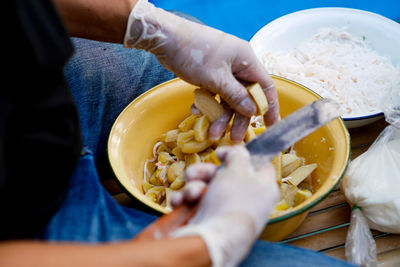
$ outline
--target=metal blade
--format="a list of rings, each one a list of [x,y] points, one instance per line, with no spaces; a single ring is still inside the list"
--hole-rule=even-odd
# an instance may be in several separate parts
[[[341,115],[339,104],[329,99],[320,99],[292,113],[269,128],[265,132],[246,144],[246,148],[250,151],[253,166],[257,169],[273,159],[279,153],[285,150],[303,138],[329,122]]]

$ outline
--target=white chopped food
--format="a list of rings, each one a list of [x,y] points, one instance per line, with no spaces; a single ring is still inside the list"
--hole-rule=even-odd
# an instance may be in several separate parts
[[[304,85],[323,97],[336,100],[342,106],[345,117],[381,111],[379,105],[382,97],[400,85],[400,65],[394,66],[389,58],[381,55],[371,49],[366,38],[352,35],[343,28],[324,28],[291,51],[286,52],[280,51],[265,53],[264,65],[269,73],[284,77]]]

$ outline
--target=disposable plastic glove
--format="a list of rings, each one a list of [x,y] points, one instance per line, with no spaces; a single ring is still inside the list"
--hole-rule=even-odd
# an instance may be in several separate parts
[[[277,121],[279,116],[279,107],[276,90],[273,82],[262,65],[256,57],[249,43],[243,40],[215,29],[190,21],[156,7],[144,0],[139,0],[131,12],[128,22],[124,43],[125,47],[144,49],[151,52],[157,57],[161,64],[187,82],[204,88],[214,93],[220,94],[223,100],[232,108],[243,116],[236,116],[238,121],[234,126],[231,133],[232,140],[236,142],[242,141],[246,129],[249,122],[248,118],[256,112],[256,107],[243,84],[254,82],[259,82],[266,94],[269,104],[269,110],[265,117],[266,124],[270,125]],[[215,140],[222,135],[225,129],[226,123],[219,121],[215,126],[210,128],[210,137]]]
[[[213,266],[236,266],[245,258],[255,240],[261,232],[268,220],[270,213],[278,200],[279,193],[275,178],[275,172],[273,167],[270,163],[265,167],[256,171],[251,165],[248,151],[241,146],[218,148],[218,156],[223,159],[225,167],[216,171],[216,166],[211,164],[197,164],[189,166],[186,173],[187,184],[183,193],[173,196],[173,205],[192,202],[201,198],[197,212],[187,225],[171,233],[170,237],[179,237],[191,235],[200,235],[207,245]],[[207,190],[202,198],[203,190],[208,182]]]

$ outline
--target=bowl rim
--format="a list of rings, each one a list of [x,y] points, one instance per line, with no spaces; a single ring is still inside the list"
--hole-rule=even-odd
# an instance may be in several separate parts
[[[324,12],[337,11],[341,11],[351,13],[356,13],[365,15],[369,15],[374,17],[377,19],[379,19],[396,26],[397,27],[399,27],[399,23],[391,19],[380,14],[365,10],[353,8],[343,7],[315,7],[317,8],[312,8],[304,9],[296,11],[286,14],[274,19],[261,27],[253,34],[249,41],[250,45],[251,44],[253,43],[255,38],[259,35],[261,31],[268,26],[269,27],[288,17],[296,16],[305,13],[305,14],[309,13]]]
[[[352,121],[368,119],[373,118],[384,115],[384,112],[378,112],[374,113],[370,113],[369,115],[359,116],[352,117],[348,116],[342,116],[342,119],[345,121]]]
[[[337,177],[335,182],[326,192],[303,207],[299,209],[296,209],[269,219],[267,223],[270,224],[282,221],[290,218],[305,212],[320,202],[330,194],[337,186],[340,182],[344,176],[348,167],[350,161],[351,149],[351,142],[349,133],[347,127],[346,127],[342,118],[338,118],[343,129],[347,140],[348,140],[348,152],[345,156],[346,163],[344,165],[340,177]],[[112,133],[115,126],[120,117],[121,117],[127,108],[134,102],[138,101],[145,96],[156,90],[161,87],[167,84],[173,83],[182,79],[178,78],[173,78],[173,79],[166,81],[155,86],[145,92],[129,103],[117,117],[110,131],[108,142],[108,147],[107,152],[110,166],[113,170],[113,166],[109,147],[111,143]],[[112,175],[114,179],[124,192],[131,198],[139,202],[147,210],[152,213],[159,213],[159,215],[166,214],[163,208],[159,204],[153,203],[148,203],[139,198],[129,191],[123,184],[116,175]],[[305,86],[289,79],[276,75],[269,75],[276,78],[282,80],[295,84],[305,90],[321,99],[321,96]]]

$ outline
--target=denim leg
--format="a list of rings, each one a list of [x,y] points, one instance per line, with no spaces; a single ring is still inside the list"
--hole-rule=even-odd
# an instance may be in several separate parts
[[[158,217],[132,209],[130,209],[120,206],[104,188],[100,184],[94,161],[93,155],[88,151],[81,158],[70,180],[70,187],[66,197],[62,205],[50,221],[42,234],[37,238],[52,241],[70,241],[89,242],[94,243],[106,241],[114,241],[130,239],[137,234]]]
[[[121,45],[87,40],[78,38],[72,38],[75,48],[75,53],[65,67],[64,71],[69,85],[78,107],[82,132],[83,145],[88,147],[93,152],[95,159],[98,159],[105,147],[110,129],[115,120],[121,111],[134,99],[144,92],[158,84],[168,80],[174,78],[174,74],[166,70],[157,60],[154,55],[143,50],[127,49]]]

